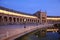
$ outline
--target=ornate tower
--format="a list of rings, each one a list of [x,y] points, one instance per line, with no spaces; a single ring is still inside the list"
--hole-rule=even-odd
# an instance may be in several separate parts
[[[37,11],[34,15],[38,17],[40,19],[40,23],[44,23],[42,24],[47,23],[47,17],[46,12]]]

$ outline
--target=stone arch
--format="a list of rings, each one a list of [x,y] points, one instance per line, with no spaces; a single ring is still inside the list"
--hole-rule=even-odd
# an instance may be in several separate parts
[[[32,21],[33,23],[33,20]]]
[[[12,17],[9,17],[9,21],[12,22]]]
[[[22,18],[20,18],[20,22],[22,22]]]
[[[17,22],[19,22],[19,18],[17,18]]]
[[[13,18],[13,21],[16,22],[16,18]]]
[[[4,22],[7,22],[8,20],[6,16],[4,16]]]
[[[29,23],[29,18],[28,21]]]
[[[36,18],[36,22],[37,24],[37,20]]]
[[[34,19],[34,24],[36,22]]]
[[[25,18],[22,18],[22,22],[25,22]]]

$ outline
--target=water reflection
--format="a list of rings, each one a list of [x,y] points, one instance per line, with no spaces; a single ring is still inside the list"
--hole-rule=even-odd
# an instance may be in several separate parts
[[[43,37],[39,39],[42,40],[59,40],[59,38],[60,34],[51,32],[49,32],[45,35],[47,36],[43,38]]]
[[[60,33],[59,35],[56,31],[55,33],[51,32],[47,32],[45,37],[38,37],[38,36],[33,34],[33,35],[26,36],[25,34],[24,38],[22,37],[18,39],[14,39],[17,40],[60,40]]]

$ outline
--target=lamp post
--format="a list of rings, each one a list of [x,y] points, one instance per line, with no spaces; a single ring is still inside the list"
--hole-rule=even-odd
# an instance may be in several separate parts
[[[24,28],[26,28],[26,19],[24,19]]]

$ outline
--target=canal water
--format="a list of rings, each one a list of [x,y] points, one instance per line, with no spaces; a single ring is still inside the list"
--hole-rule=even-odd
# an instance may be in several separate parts
[[[56,31],[55,33],[51,32],[47,32],[45,37],[39,37],[36,35],[31,35],[27,37],[25,36],[26,37],[21,39],[21,38],[14,39],[16,40],[60,40],[60,33],[59,35]],[[26,39],[26,38],[27,38],[28,39]]]

